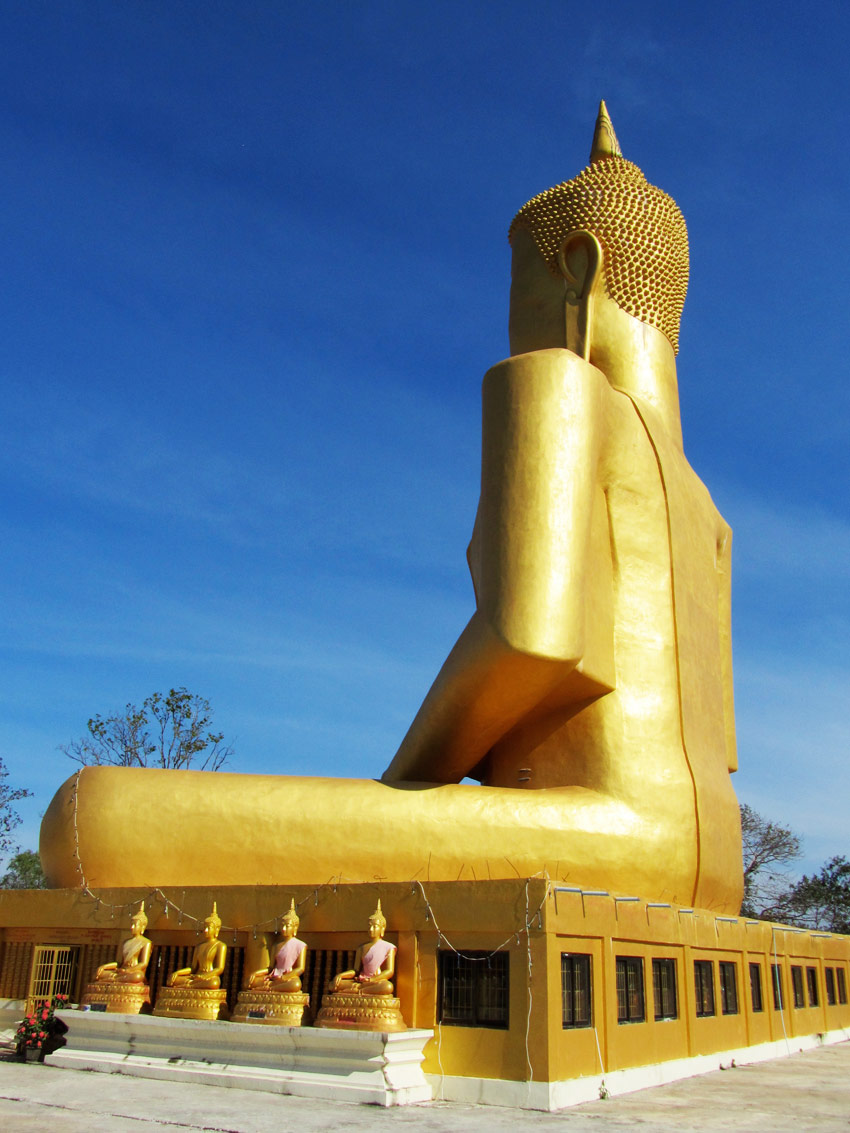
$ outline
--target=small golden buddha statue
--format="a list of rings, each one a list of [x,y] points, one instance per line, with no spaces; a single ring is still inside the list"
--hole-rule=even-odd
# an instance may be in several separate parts
[[[220,985],[220,978],[225,966],[227,947],[218,938],[222,923],[214,901],[212,913],[204,921],[204,939],[195,948],[190,968],[177,969],[170,977],[168,983],[169,987],[187,987],[203,989],[218,989]]]
[[[172,973],[166,986],[160,989],[153,1014],[157,1016],[211,1020],[227,1018],[226,990],[221,989],[220,984],[227,957],[227,946],[218,938],[222,923],[214,901],[212,913],[203,921],[204,939],[195,946],[190,967],[179,969]]]
[[[144,984],[146,971],[152,951],[152,943],[144,934],[148,921],[142,902],[138,911],[131,920],[131,936],[122,942],[119,947],[116,961],[109,962],[100,966],[97,970],[95,982],[113,982],[135,984]]]
[[[337,973],[328,984],[328,994],[323,997],[322,1007],[316,1019],[316,1026],[363,1030],[398,1031],[406,1029],[400,1010],[400,1001],[394,997],[392,979],[395,972],[396,946],[384,939],[387,923],[378,899],[377,909],[369,918],[369,939],[356,950],[354,968]]]
[[[306,968],[308,949],[306,943],[297,937],[300,922],[293,897],[290,908],[282,919],[282,939],[269,966],[255,971],[248,977],[248,986],[239,993],[238,1001],[231,1017],[232,1022],[263,1023],[291,1026],[300,1026],[309,1004],[309,995],[302,993],[301,978]]]
[[[94,981],[88,985],[82,999],[82,1005],[110,1012],[134,1014],[142,1010],[150,1001],[150,988],[145,981],[146,971],[152,953],[152,943],[144,934],[148,921],[142,901],[140,907],[133,916],[131,922],[131,935],[118,946],[116,960],[104,964],[98,967]]]
[[[282,932],[283,940],[270,967],[258,970],[250,975],[248,985],[251,989],[260,987],[279,992],[301,992],[301,977],[306,969],[307,945],[296,937],[300,922],[296,911],[294,898],[292,898],[290,910],[282,918]]]
[[[396,946],[383,939],[387,922],[382,912],[380,898],[376,910],[369,918],[369,940],[359,947],[356,953],[354,969],[344,971],[338,974],[330,981],[328,991],[349,994],[392,995],[394,989],[391,981],[394,974]]]

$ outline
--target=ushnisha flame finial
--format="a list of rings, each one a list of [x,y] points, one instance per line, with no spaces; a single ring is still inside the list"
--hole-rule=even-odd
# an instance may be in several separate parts
[[[609,157],[622,157],[622,151],[618,141],[604,100],[601,99],[593,137],[589,161],[592,164]]]
[[[387,923],[381,907],[381,901],[378,899],[376,910],[369,918],[369,924],[377,924],[385,928]]]

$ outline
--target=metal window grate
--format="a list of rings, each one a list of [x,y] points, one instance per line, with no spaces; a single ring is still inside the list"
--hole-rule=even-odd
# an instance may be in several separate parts
[[[636,1023],[645,1021],[645,1007],[643,961],[641,957],[616,957],[616,978],[618,1013],[618,1023]]]
[[[734,962],[719,961],[719,969],[722,1015],[738,1014],[737,973],[737,966]]]
[[[845,972],[843,968],[836,968],[838,999],[839,1003],[843,1005],[847,1003],[847,989]]]
[[[827,1003],[829,1005],[836,1005],[835,975],[834,970],[830,967],[825,967],[825,980]]]
[[[806,975],[809,1006],[819,1006],[819,993],[817,975],[817,969],[812,966],[808,966],[806,970]]]
[[[751,997],[752,1008],[753,1012],[759,1012],[763,1011],[763,1003],[761,969],[759,963],[749,963],[749,970]]]
[[[773,996],[773,1004],[775,1009],[780,1011],[784,1009],[784,1000],[781,965],[776,964],[771,964]]]
[[[696,1009],[696,1017],[707,1017],[715,1015],[714,983],[713,974],[713,965],[711,961],[703,960],[694,960],[694,974]]]
[[[791,969],[792,984],[794,1008],[802,1008],[805,1006],[802,970],[801,966],[793,965]]]
[[[29,942],[6,941],[0,947],[0,998],[25,999],[29,986],[34,946]]]
[[[671,958],[657,958],[652,961],[654,1006],[655,1020],[674,1019],[678,1017],[676,983],[676,961]]]
[[[309,995],[311,1012],[315,1015],[321,1007],[322,996],[326,993],[329,981],[340,972],[353,969],[356,952],[352,950],[331,950],[309,949],[306,968],[302,981],[302,991]]]
[[[457,953],[453,951],[440,951],[439,956],[439,979],[438,1020],[441,1024],[476,1027],[507,1028],[509,1019],[509,954],[505,952],[488,953],[482,952]]]
[[[561,953],[562,1028],[591,1027],[592,1021],[591,955]]]
[[[70,997],[75,980],[79,950],[79,946],[48,945],[35,947],[27,999],[27,1010],[32,1010],[34,1004],[61,994]]]

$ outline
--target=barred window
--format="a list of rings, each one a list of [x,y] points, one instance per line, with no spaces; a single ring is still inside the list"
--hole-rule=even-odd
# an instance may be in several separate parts
[[[592,1026],[592,1018],[591,959],[590,955],[561,953],[562,1020],[562,1026],[566,1029]]]
[[[840,1004],[847,1004],[847,992],[845,972],[842,967],[836,969],[837,982],[838,1000]]]
[[[713,977],[713,965],[711,961],[703,960],[694,960],[694,969],[696,1012],[697,1017],[715,1016],[714,982]]]
[[[803,985],[802,966],[792,965],[791,971],[794,1008],[801,1008],[805,1006]]]
[[[676,963],[675,959],[653,959],[652,964],[654,1004],[655,1020],[677,1019]]]
[[[720,961],[719,966],[721,1001],[721,1010],[724,1015],[738,1013],[737,979],[736,966],[735,962]]]
[[[645,1008],[643,959],[639,957],[616,957],[616,980],[618,1011],[618,1024],[645,1022]]]
[[[507,1029],[509,1017],[509,952],[476,952],[458,953],[452,950],[439,951],[439,976],[438,1021],[445,1025]]]
[[[817,974],[817,968],[809,965],[806,970],[806,975],[809,1006],[819,1006],[819,996]]]
[[[827,1003],[829,1005],[835,1005],[836,1001],[835,980],[835,975],[834,970],[830,967],[825,967],[825,980]]]
[[[775,1010],[782,1010],[784,1007],[784,1002],[781,965],[773,964],[771,966],[772,976],[773,1002]]]
[[[761,966],[757,963],[750,963],[749,967],[751,998],[753,1012],[759,1012],[763,1011],[762,981],[761,974]]]

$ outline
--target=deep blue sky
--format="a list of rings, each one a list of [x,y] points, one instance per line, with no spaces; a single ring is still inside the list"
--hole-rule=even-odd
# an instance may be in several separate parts
[[[524,201],[585,165],[599,97],[605,97],[625,153],[683,207],[691,237],[691,284],[682,327],[679,373],[686,452],[734,529],[734,628],[741,799],[805,834],[808,868],[847,851],[850,520],[847,443],[850,410],[845,343],[850,276],[848,116],[850,9],[840,3],[647,3],[226,3],[192,0],[67,3],[7,0],[0,8],[0,222],[5,256],[3,381],[0,751],[14,784],[32,788],[19,841],[34,846],[40,813],[73,766],[56,748],[84,731],[87,718],[178,684],[209,697],[242,771],[378,776],[473,607],[464,554],[477,500],[481,374],[507,354],[508,222]]]

